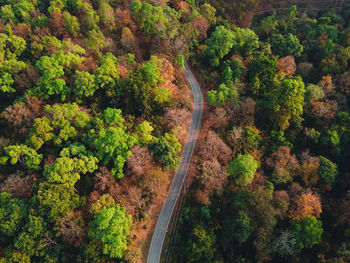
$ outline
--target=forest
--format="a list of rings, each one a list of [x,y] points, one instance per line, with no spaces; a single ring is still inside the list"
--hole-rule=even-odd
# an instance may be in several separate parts
[[[281,13],[253,14],[259,7],[259,0],[164,1],[160,0],[0,0],[0,263],[145,262],[152,233],[172,179],[179,163],[190,125],[193,105],[191,90],[182,72],[185,61],[189,63],[200,84],[205,101],[202,124],[189,176],[192,180],[174,235],[172,262],[206,262],[210,263],[239,262],[304,262],[343,263],[350,261],[350,111],[350,3],[338,11],[325,10],[316,14],[305,14],[293,6]]]

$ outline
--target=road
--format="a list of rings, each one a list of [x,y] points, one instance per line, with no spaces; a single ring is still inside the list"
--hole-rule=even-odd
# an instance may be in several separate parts
[[[188,134],[187,140],[184,147],[180,163],[172,183],[166,200],[163,206],[152,238],[147,261],[149,263],[159,263],[164,241],[171,217],[177,200],[180,194],[183,183],[187,173],[197,138],[198,130],[199,132],[202,112],[202,106],[203,102],[201,90],[195,78],[186,63],[185,64],[184,73],[189,83],[193,93],[194,106],[193,108],[191,125]]]

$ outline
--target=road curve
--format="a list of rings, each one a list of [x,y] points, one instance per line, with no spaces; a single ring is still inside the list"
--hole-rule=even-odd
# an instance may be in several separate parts
[[[197,138],[198,130],[199,132],[202,110],[202,106],[203,102],[201,90],[195,78],[186,63],[185,64],[184,74],[189,83],[193,93],[194,106],[193,108],[191,125],[188,134],[187,140],[184,147],[180,163],[172,183],[165,202],[162,208],[152,239],[148,255],[147,263],[159,263],[163,245],[170,220],[177,200],[180,194],[183,183],[187,173]]]

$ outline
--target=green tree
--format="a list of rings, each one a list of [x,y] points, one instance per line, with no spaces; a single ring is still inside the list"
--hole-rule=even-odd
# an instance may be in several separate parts
[[[104,112],[103,116],[107,125],[102,124],[101,127],[93,127],[85,137],[85,141],[93,151],[95,156],[101,161],[103,165],[108,165],[110,161],[113,161],[113,167],[110,172],[120,178],[124,176],[123,171],[124,164],[126,160],[131,154],[130,149],[134,146],[137,141],[136,137],[128,132],[123,124],[124,120],[120,110],[116,109],[107,108]],[[98,118],[94,118],[96,122],[101,122],[102,120]]]
[[[94,219],[90,224],[91,230],[90,228],[89,236],[95,237],[103,242],[103,254],[108,255],[113,258],[122,258],[124,252],[127,247],[127,239],[130,234],[129,230],[131,226],[132,222],[130,215],[125,214],[125,208],[121,208],[118,203],[117,205],[112,207],[106,208],[95,214]]]
[[[320,161],[320,166],[318,172],[323,181],[327,184],[333,185],[335,181],[338,174],[337,164],[334,163],[325,157],[321,156],[319,157]]]
[[[159,138],[159,139],[149,146],[149,148],[151,152],[158,160],[164,164],[164,166],[170,169],[175,169],[179,163],[180,159],[177,155],[181,150],[181,145],[174,134],[168,133],[166,133],[163,137]]]
[[[117,88],[117,82],[120,76],[120,75],[117,68],[119,61],[112,53],[108,53],[102,57],[98,63],[99,67],[94,71],[96,82],[99,86],[99,87],[104,89],[108,91],[114,91],[117,96],[121,94],[121,90]]]
[[[216,24],[216,19],[215,12],[216,14],[216,9],[208,3],[204,3],[204,4],[200,6],[200,13],[203,17],[207,19],[211,26]]]
[[[136,20],[140,25],[141,29],[143,29],[145,36],[153,36],[157,34],[163,34],[169,26],[168,20],[163,10],[160,6],[154,6],[148,3],[144,2],[142,3],[138,0],[132,2],[130,7],[132,16],[135,16]]]
[[[79,31],[80,31],[80,24],[76,16],[71,15],[68,11],[64,11],[63,14],[63,16],[65,23],[64,27],[66,31],[70,33],[71,35],[75,37],[77,36]]]
[[[270,43],[271,44],[271,48],[274,54],[278,54],[281,57],[285,57],[291,55],[296,57],[300,57],[301,56],[303,51],[303,47],[300,43],[298,37],[290,33],[289,34],[285,36],[280,34],[276,34],[272,35]]]
[[[230,161],[227,168],[229,175],[233,177],[235,182],[245,186],[249,185],[251,183],[258,168],[259,164],[250,154],[247,154],[243,155],[239,154],[236,159]]]
[[[71,210],[80,207],[83,203],[84,200],[82,199],[75,193],[74,188],[65,184],[53,184],[46,182],[42,182],[44,183],[39,183],[37,193],[34,197],[34,202],[37,206],[39,210],[41,215],[49,218],[53,222],[59,218],[64,216]]]
[[[212,230],[208,231],[201,225],[196,225],[193,230],[191,237],[188,243],[186,254],[187,254],[187,262],[213,262],[215,251],[215,247],[216,239],[215,235]]]
[[[10,160],[10,164],[14,165],[19,162],[23,164],[26,168],[34,170],[39,170],[41,162],[43,158],[42,154],[38,154],[35,150],[25,145],[21,144],[22,145],[16,145],[5,147],[4,150],[6,155]]]
[[[17,198],[12,198],[12,194],[4,192],[0,194],[0,232],[4,235],[9,236],[13,236],[19,231],[22,226],[23,221],[26,219],[28,211],[28,207],[25,201]]]
[[[212,67],[216,67],[220,65],[220,61],[223,57],[229,53],[232,48],[234,44],[234,41],[235,35],[232,31],[228,29],[223,26],[217,26],[214,31],[211,35],[206,41],[207,48],[203,51],[203,56],[207,58],[209,62],[209,63]]]
[[[274,126],[284,130],[289,127],[291,120],[297,125],[301,126],[301,116],[303,112],[304,101],[305,87],[304,83],[300,77],[293,77],[295,78],[286,79],[282,80],[278,86],[274,89],[270,91],[265,93],[263,98],[258,103],[266,110],[270,117],[273,122]]]
[[[230,87],[228,87],[224,84],[220,84],[217,90],[212,90],[207,93],[207,99],[210,105],[216,105],[223,106],[225,105],[228,100],[232,106],[236,104],[239,96],[235,86],[233,85]]]
[[[298,218],[294,221],[293,231],[297,240],[297,246],[301,249],[306,248],[310,248],[317,244],[321,243],[321,238],[323,231],[322,227],[322,223],[319,219],[318,221],[314,216],[308,216],[302,219]]]
[[[77,99],[81,99],[84,97],[89,97],[93,96],[95,92],[99,87],[96,85],[95,80],[95,75],[88,73],[90,72],[84,71],[76,71],[74,77],[74,86],[73,92]]]
[[[47,242],[43,238],[44,234],[47,233],[47,224],[42,217],[29,214],[29,219],[25,225],[23,230],[14,241],[14,247],[20,251],[30,256],[44,256],[47,252]]]

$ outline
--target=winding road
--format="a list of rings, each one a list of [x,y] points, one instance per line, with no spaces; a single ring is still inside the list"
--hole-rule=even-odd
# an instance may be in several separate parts
[[[172,214],[181,191],[182,186],[187,173],[196,142],[201,120],[203,99],[199,85],[186,62],[185,64],[184,74],[189,83],[193,93],[194,106],[193,108],[191,124],[186,142],[183,151],[180,164],[179,165],[175,176],[172,183],[166,200],[162,208],[152,239],[148,255],[147,263],[159,263],[160,261],[161,254],[164,241],[167,231]]]

